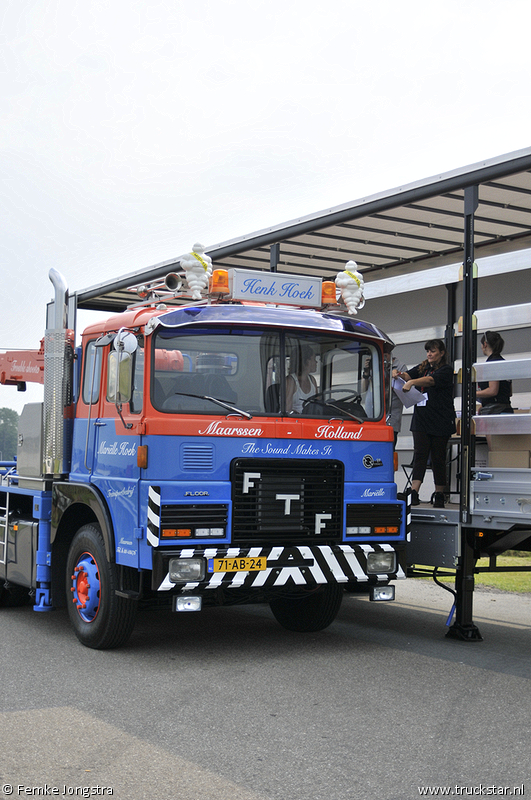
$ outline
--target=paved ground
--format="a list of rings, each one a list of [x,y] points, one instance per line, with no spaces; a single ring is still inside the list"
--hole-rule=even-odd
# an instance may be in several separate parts
[[[86,789],[103,796],[108,787],[119,800],[359,800],[406,800],[420,796],[419,787],[450,787],[457,797],[467,788],[479,795],[482,787],[522,787],[531,794],[529,747],[531,708],[531,598],[479,590],[475,594],[475,618],[485,641],[469,644],[445,638],[445,623],[453,598],[430,582],[409,580],[397,583],[396,603],[378,604],[348,594],[336,622],[321,634],[301,635],[282,630],[264,607],[213,609],[194,616],[142,612],[128,648],[110,652],[88,651],[75,641],[64,613],[36,614],[28,608],[1,611],[0,628],[3,656],[0,716],[0,787],[13,785],[13,796],[81,796]]]

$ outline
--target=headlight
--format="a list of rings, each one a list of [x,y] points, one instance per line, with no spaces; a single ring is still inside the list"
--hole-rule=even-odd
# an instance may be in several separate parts
[[[204,579],[205,573],[205,562],[203,558],[171,558],[169,562],[169,580],[174,583],[179,582],[183,582],[200,581]]]
[[[367,570],[368,574],[379,574],[392,573],[396,571],[396,555],[394,551],[381,551],[377,552],[371,552],[367,554]]]

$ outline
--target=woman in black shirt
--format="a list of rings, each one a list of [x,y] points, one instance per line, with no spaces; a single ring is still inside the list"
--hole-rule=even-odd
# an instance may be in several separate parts
[[[435,508],[444,508],[444,493],[446,485],[446,460],[447,444],[450,437],[456,430],[453,394],[453,369],[447,362],[446,347],[441,339],[433,339],[425,343],[426,360],[407,372],[399,375],[406,381],[402,389],[407,392],[414,386],[425,395],[425,399],[415,406],[410,429],[413,433],[414,449],[412,480],[412,505],[419,505],[419,492],[430,456],[436,490],[431,500]]]
[[[511,405],[510,398],[512,394],[512,385],[511,381],[501,381],[479,382],[476,397],[481,402],[481,408],[478,414],[491,414],[514,413]],[[483,352],[487,357],[487,362],[505,360],[501,355],[504,345],[504,340],[498,332],[488,331],[482,336],[481,343]]]

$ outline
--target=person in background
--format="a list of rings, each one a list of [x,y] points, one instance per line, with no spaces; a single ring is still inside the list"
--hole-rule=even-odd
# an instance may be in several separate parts
[[[435,508],[444,508],[445,502],[444,492],[446,487],[446,462],[447,444],[450,437],[456,430],[453,394],[453,368],[447,361],[447,353],[443,340],[433,339],[425,342],[426,358],[423,362],[406,372],[397,373],[405,382],[403,388],[407,393],[413,386],[425,395],[425,399],[415,405],[411,425],[414,443],[411,505],[419,505],[419,493],[430,457],[435,486],[432,502]]]
[[[488,381],[478,383],[478,389],[476,393],[476,398],[481,403],[481,407],[479,411],[479,415],[491,414],[514,413],[511,405],[512,385],[511,381],[502,380],[502,381]],[[499,333],[492,331],[488,331],[481,337],[481,346],[487,362],[505,360],[501,355],[504,345],[504,341]]]
[[[394,435],[394,450],[396,447],[398,436],[401,430],[401,426],[403,409],[403,405],[400,399],[396,393],[392,390],[391,401],[387,422],[393,427]],[[395,378],[406,371],[407,367],[399,362],[396,356],[386,352],[384,356],[385,363],[391,363],[391,379]]]
[[[317,392],[317,385],[315,379],[311,373],[315,372],[317,368],[317,362],[315,353],[311,346],[307,344],[303,344],[300,349],[300,363],[298,368],[288,376],[286,387],[286,407],[288,412],[300,414],[303,410],[303,402]]]

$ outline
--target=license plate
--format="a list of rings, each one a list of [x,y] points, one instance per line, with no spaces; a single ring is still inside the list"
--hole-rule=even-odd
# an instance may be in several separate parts
[[[267,569],[267,561],[266,557],[229,557],[225,558],[214,558],[208,560],[208,573],[225,572],[254,571],[262,571]]]

